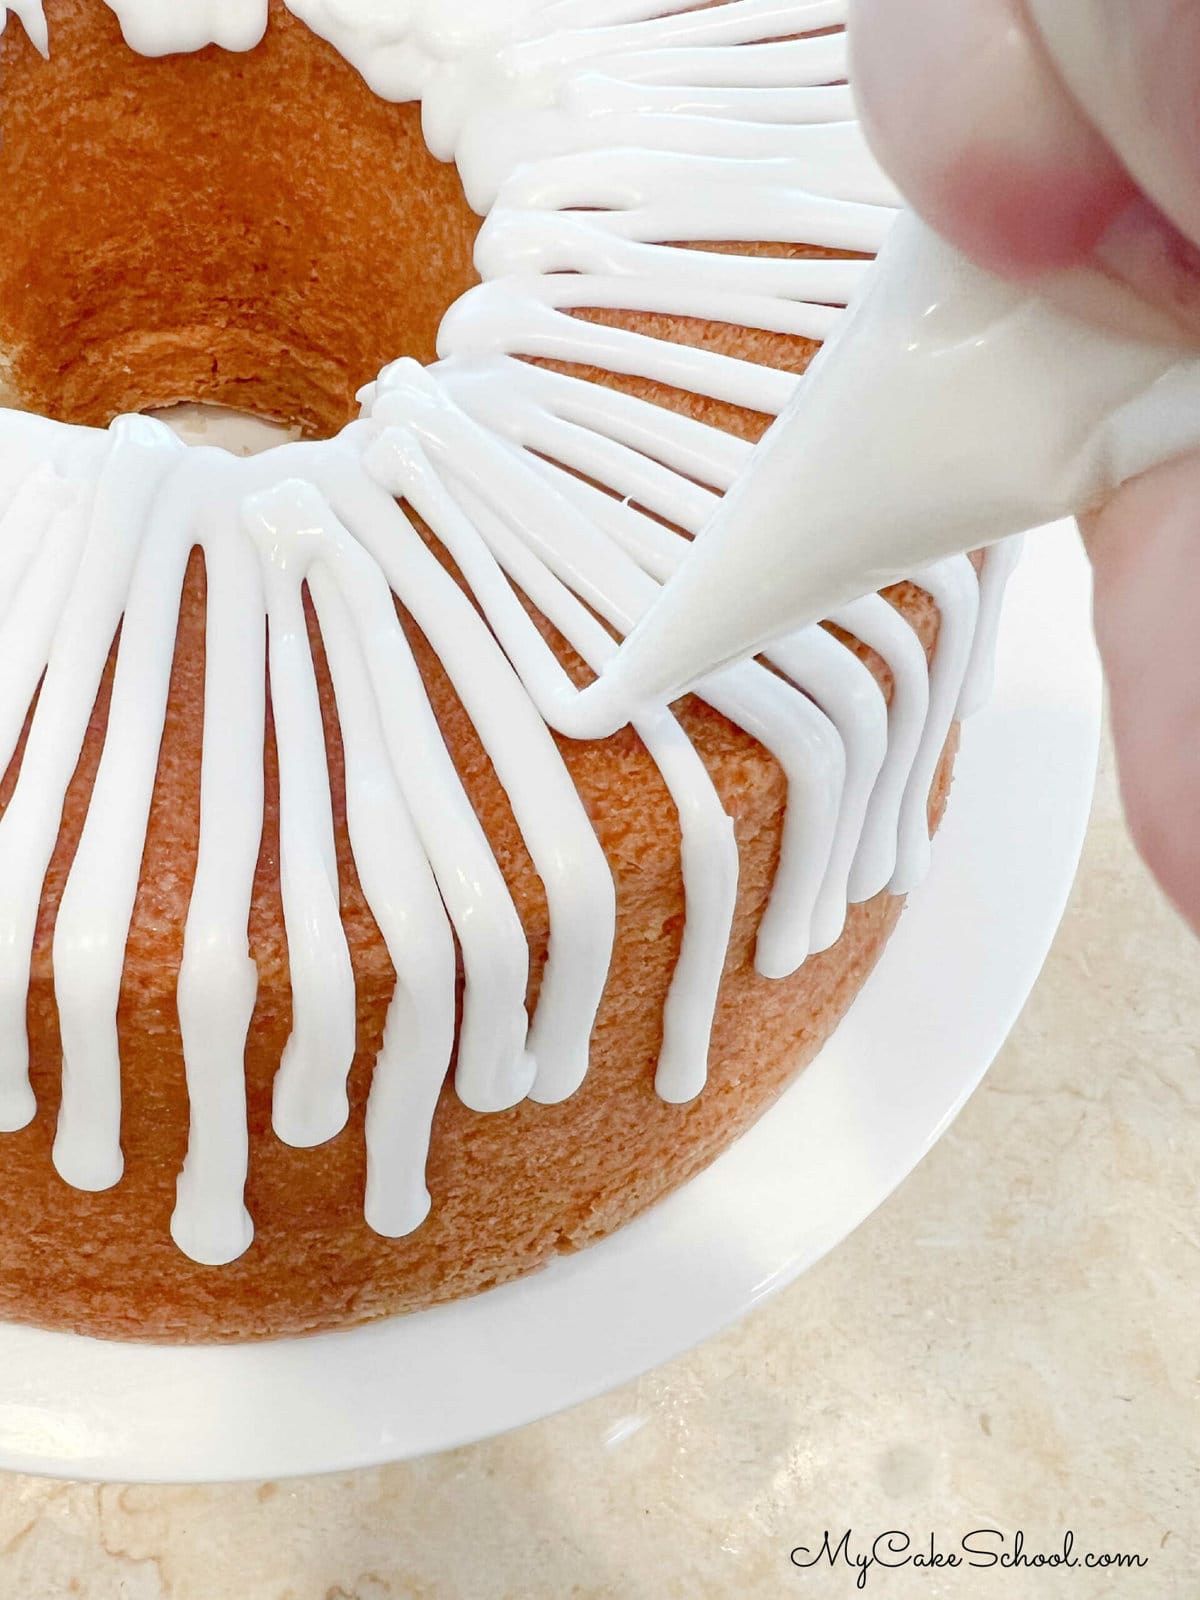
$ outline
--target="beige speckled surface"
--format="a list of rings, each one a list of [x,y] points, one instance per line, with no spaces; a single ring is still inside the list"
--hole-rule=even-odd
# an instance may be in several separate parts
[[[1200,1230],[1196,1178],[1200,1144],[1200,952],[1146,879],[1123,831],[1108,752],[1079,880],[1055,949],[1022,1021],[986,1083],[947,1137],[892,1201],[827,1261],[732,1332],[621,1391],[503,1439],[412,1465],[318,1480],[207,1489],[74,1486],[0,1477],[0,1597],[42,1600],[616,1600],[876,1594],[881,1599],[1200,1596]],[[1137,1571],[871,1570],[861,1592],[848,1568],[799,1570],[788,1552],[853,1526],[856,1547],[892,1527],[950,1548],[972,1528],[1025,1529],[1028,1549],[1057,1549],[1070,1527],[1080,1550],[1140,1552],[1150,1564]]]

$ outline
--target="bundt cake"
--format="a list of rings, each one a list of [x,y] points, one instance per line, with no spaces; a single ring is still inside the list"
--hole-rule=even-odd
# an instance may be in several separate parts
[[[242,1339],[344,1325],[482,1290],[607,1234],[717,1156],[813,1056],[861,987],[925,863],[946,796],[958,715],[981,692],[1007,557],[948,560],[713,678],[705,693],[597,743],[553,733],[554,708],[597,672],[678,562],[868,270],[896,201],[858,135],[845,78],[842,0],[21,0],[0,45],[0,505],[0,1317],[117,1338]],[[303,437],[249,458],[185,444],[150,412],[188,400],[295,424]]]

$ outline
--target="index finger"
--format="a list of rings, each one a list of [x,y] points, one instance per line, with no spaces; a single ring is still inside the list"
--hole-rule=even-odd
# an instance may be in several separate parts
[[[1126,332],[1175,341],[1200,338],[1200,255],[1139,182],[1142,168],[1154,168],[1153,141],[1137,133],[1142,160],[1134,172],[1108,138],[1108,125],[1164,121],[1153,105],[1153,18],[1181,9],[1175,0],[1121,0],[851,0],[851,69],[865,131],[880,160],[913,205],[934,228],[982,266],[1009,278],[1030,283],[1068,310]],[[1107,65],[1110,53],[1120,54],[1120,31],[1097,43],[1107,14],[1121,11],[1138,18],[1141,55],[1126,51],[1120,71]],[[1189,124],[1176,123],[1172,137],[1187,144],[1199,115],[1193,107]],[[1184,6],[1195,22],[1195,64],[1200,75],[1200,7]],[[1091,115],[1093,100],[1104,105],[1103,127]],[[1070,61],[1070,82],[1059,67],[1064,51]],[[1125,108],[1119,119],[1114,107],[1119,87]],[[1195,233],[1200,238],[1200,180]]]

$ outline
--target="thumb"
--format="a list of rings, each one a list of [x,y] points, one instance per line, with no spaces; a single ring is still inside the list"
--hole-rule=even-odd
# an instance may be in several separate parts
[[[1200,455],[1171,463],[1125,485],[1104,510],[1084,522],[1084,537],[1093,563],[1095,627],[1107,678],[1124,805],[1134,842],[1165,891],[1196,932],[1200,933],[1200,653],[1197,649],[1197,596],[1200,592]]]

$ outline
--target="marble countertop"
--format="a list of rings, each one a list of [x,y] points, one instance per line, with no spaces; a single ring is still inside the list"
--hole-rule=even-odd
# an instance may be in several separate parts
[[[892,1200],[826,1261],[726,1335],[611,1395],[506,1437],[425,1461],[356,1474],[244,1486],[164,1489],[0,1477],[0,1595],[42,1600],[631,1600],[874,1594],[883,1600],[1189,1597],[1200,1594],[1200,982],[1200,951],[1147,879],[1126,838],[1107,746],[1081,871],[1061,932],[1031,1001],[994,1069],[947,1136]],[[961,1539],[978,1529],[972,1560],[1004,1555],[1060,1552],[1069,1529],[1079,1567],[894,1567],[832,1565],[796,1566],[790,1553],[853,1529],[846,1553],[863,1555],[889,1529],[907,1531],[915,1552],[962,1553]],[[1146,1567],[1086,1569],[1084,1553],[1140,1555]]]

